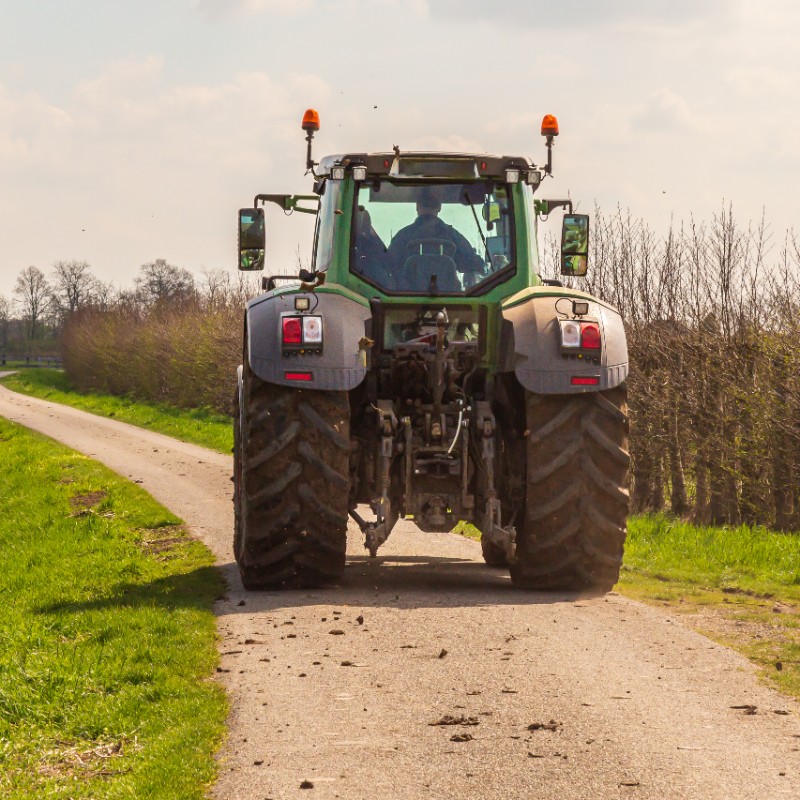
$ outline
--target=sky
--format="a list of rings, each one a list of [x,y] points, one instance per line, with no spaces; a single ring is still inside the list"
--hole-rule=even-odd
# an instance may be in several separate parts
[[[539,127],[543,114],[556,114],[562,130],[554,148],[554,176],[539,190],[542,197],[571,197],[582,211],[626,209],[659,233],[674,219],[708,221],[728,203],[743,226],[767,216],[777,252],[787,229],[796,225],[797,185],[800,181],[800,4],[789,0],[507,0],[85,0],[0,0],[0,294],[11,299],[16,275],[31,264],[48,274],[56,260],[86,260],[97,277],[120,288],[130,287],[142,264],[162,258],[201,277],[203,270],[236,270],[236,212],[258,193],[310,193],[301,120],[305,108],[315,107],[322,117],[314,154],[420,148],[526,155],[541,165],[546,158]],[[307,261],[313,240],[309,216],[286,217],[272,205],[267,212],[267,270],[276,273],[295,272],[298,255]]]

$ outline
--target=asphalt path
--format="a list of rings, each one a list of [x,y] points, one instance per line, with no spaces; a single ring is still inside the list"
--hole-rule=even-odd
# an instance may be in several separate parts
[[[0,415],[61,441],[136,482],[176,514],[211,548],[230,585],[226,597],[216,604],[222,664],[218,676],[230,697],[229,736],[219,755],[220,776],[211,796],[241,800],[272,798],[550,798],[582,800],[624,798],[778,799],[800,797],[800,706],[759,683],[753,667],[741,656],[684,627],[677,616],[611,594],[604,597],[527,593],[513,589],[505,572],[484,566],[476,543],[451,534],[422,534],[409,522],[400,523],[376,559],[369,559],[356,528],[350,534],[346,574],[341,586],[325,590],[248,593],[242,589],[232,556],[231,459],[199,447],[81,411],[16,394],[0,386]]]

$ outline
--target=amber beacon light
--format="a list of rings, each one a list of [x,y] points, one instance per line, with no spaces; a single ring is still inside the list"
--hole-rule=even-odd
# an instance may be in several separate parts
[[[319,131],[320,127],[320,121],[318,112],[313,109],[307,109],[303,116],[301,128],[305,131]]]
[[[558,121],[554,115],[549,114],[544,116],[541,125],[541,136],[558,136],[559,132]]]
[[[306,133],[307,151],[306,168],[313,173],[313,169],[316,163],[312,157],[312,142],[315,132],[319,131],[320,127],[320,121],[318,112],[314,109],[307,109],[303,116],[301,127]]]
[[[547,164],[545,168],[546,175],[552,175],[552,149],[554,138],[559,135],[559,129],[557,120],[554,115],[548,114],[543,117],[541,125],[541,135],[546,138],[547,156]]]

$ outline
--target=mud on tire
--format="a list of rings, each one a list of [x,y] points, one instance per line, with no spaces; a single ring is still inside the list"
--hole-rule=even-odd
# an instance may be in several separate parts
[[[629,501],[628,482],[629,455],[628,438],[627,388],[623,385],[607,391],[570,396],[543,396],[525,392],[528,430],[526,505],[525,524],[518,534],[516,560],[510,567],[513,584],[526,589],[575,591],[580,590],[609,591],[617,581],[622,561]]]
[[[249,589],[317,586],[337,582],[344,572],[349,491],[349,403],[346,393],[297,389],[264,383],[245,364],[242,389],[236,411],[234,453],[234,495],[235,517],[234,550],[244,586]]]

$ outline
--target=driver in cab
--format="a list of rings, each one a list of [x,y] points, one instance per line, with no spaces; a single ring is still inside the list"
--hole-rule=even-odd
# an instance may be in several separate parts
[[[439,219],[442,203],[434,187],[421,187],[418,191],[416,204],[417,218],[394,236],[387,250],[388,264],[394,279],[396,289],[402,291],[427,291],[432,280],[436,282],[438,290],[446,292],[457,292],[463,290],[456,273],[463,275],[463,284],[467,287],[477,282],[484,273],[485,265],[483,260],[464,236],[452,226]]]

